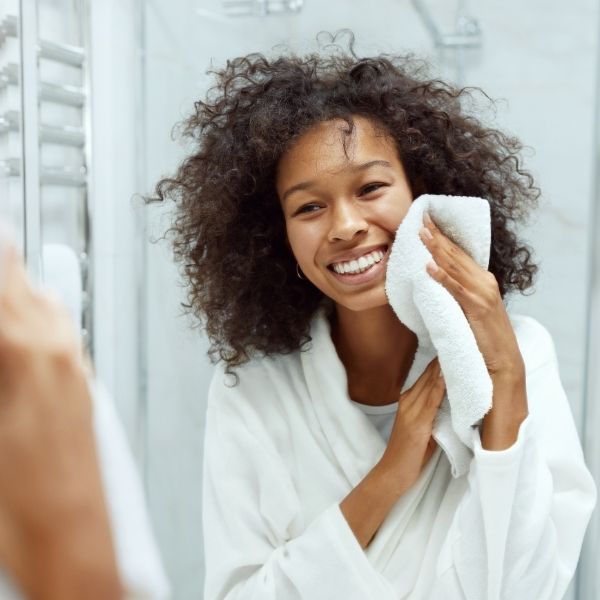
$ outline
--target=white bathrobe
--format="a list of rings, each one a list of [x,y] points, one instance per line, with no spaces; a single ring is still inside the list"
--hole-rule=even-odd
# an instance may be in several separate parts
[[[596,502],[596,486],[585,464],[572,413],[561,383],[553,340],[545,328],[530,316],[510,316],[526,366],[529,415],[521,425],[516,443],[504,451],[483,450],[478,429],[474,429],[474,453],[468,474],[453,479],[446,454],[438,447],[417,481],[395,504],[368,547],[363,550],[340,510],[340,503],[380,459],[387,443],[367,416],[348,398],[346,373],[330,337],[330,325],[322,309],[312,321],[310,351],[254,359],[237,370],[241,380],[235,387],[220,363],[211,382],[207,412],[204,465],[205,600],[501,600],[558,600],[562,598],[576,567],[586,527]]]

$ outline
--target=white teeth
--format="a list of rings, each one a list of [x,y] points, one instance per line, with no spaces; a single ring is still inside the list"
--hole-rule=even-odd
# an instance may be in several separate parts
[[[359,258],[348,262],[334,263],[332,267],[334,271],[341,274],[350,273],[356,274],[365,270],[382,259],[385,254],[381,251],[374,251]]]

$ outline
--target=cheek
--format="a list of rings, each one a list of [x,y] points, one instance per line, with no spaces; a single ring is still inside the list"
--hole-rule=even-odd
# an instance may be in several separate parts
[[[296,255],[301,245],[299,242],[300,237],[298,229],[292,225],[286,224],[286,229],[288,244],[292,252]]]
[[[313,229],[305,224],[295,223],[288,223],[286,227],[288,242],[294,256],[301,262],[303,258],[313,255],[318,245],[318,235]]]
[[[411,203],[409,199],[392,196],[388,201],[376,207],[376,218],[381,227],[391,232],[395,233],[409,210]]]

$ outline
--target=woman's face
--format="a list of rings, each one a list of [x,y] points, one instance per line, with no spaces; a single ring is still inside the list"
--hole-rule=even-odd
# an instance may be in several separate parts
[[[354,134],[348,140],[348,157],[344,154],[342,129],[348,125],[342,120],[332,120],[317,124],[303,135],[282,157],[279,163],[276,187],[285,218],[288,242],[304,276],[335,302],[353,311],[360,311],[388,304],[384,288],[387,259],[397,229],[411,205],[413,195],[393,142],[376,131],[368,119],[356,116]],[[361,255],[366,258],[355,262]]]

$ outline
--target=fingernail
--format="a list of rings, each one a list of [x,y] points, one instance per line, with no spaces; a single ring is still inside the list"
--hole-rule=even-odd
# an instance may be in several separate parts
[[[428,229],[425,227],[421,227],[420,232],[420,234],[426,238],[427,239],[432,240],[433,238],[433,236],[429,229]]]
[[[424,210],[423,214],[423,218],[424,222],[428,225],[430,225],[432,224],[432,220],[428,212]]]

